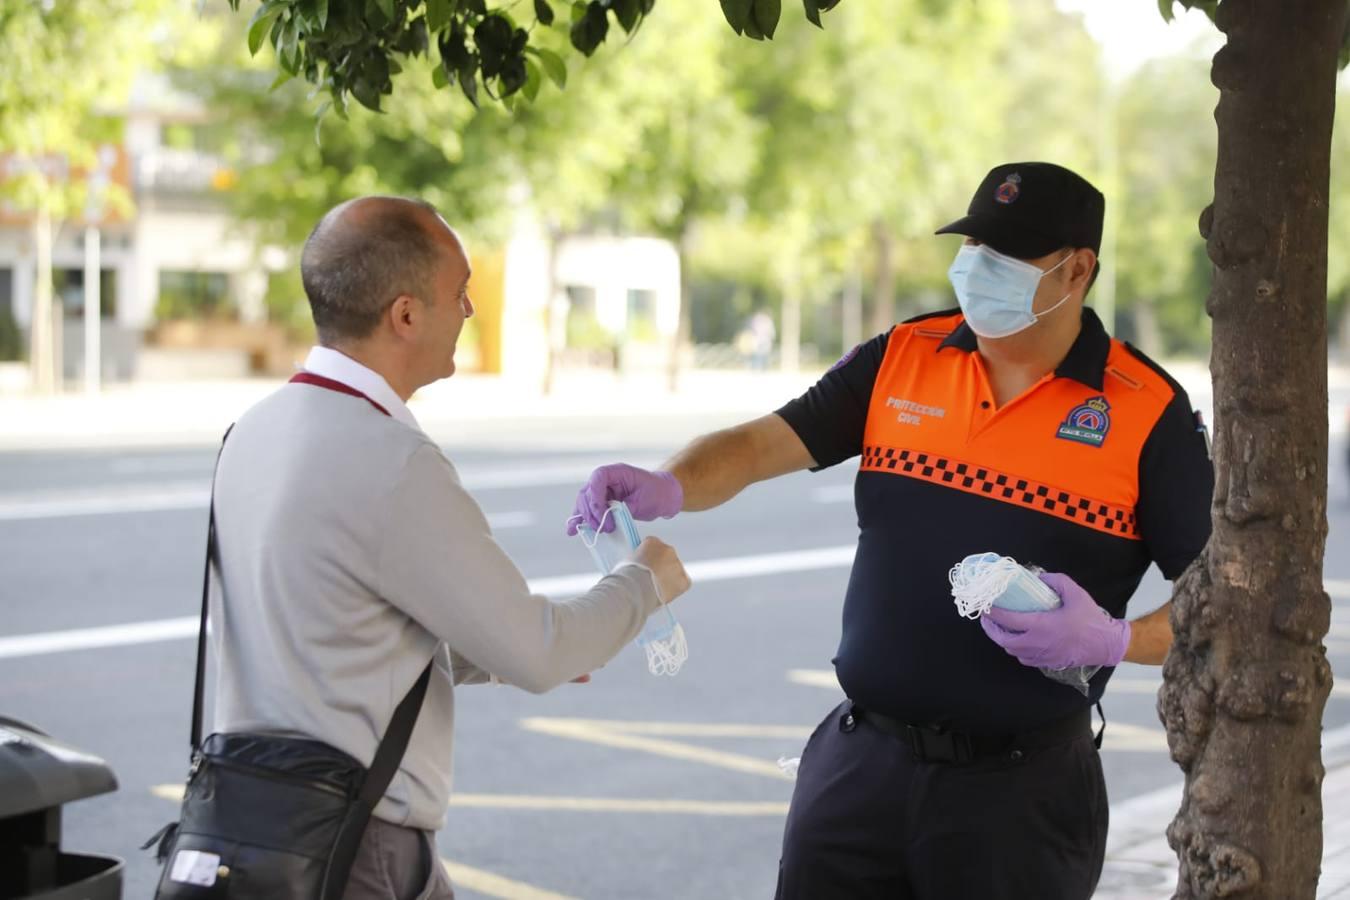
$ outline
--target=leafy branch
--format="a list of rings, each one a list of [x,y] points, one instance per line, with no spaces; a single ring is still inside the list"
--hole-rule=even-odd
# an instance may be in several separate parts
[[[611,35],[611,20],[631,36],[652,11],[657,0],[527,0],[491,4],[486,0],[262,0],[251,19],[246,42],[255,56],[265,43],[272,45],[281,70],[276,85],[298,76],[329,95],[319,114],[331,107],[345,118],[350,97],[371,110],[380,111],[382,99],[393,93],[393,77],[403,70],[399,60],[434,52],[440,57],[432,78],[437,89],[457,85],[474,107],[480,103],[480,91],[510,107],[522,101],[534,102],[545,77],[561,89],[567,82],[567,63],[555,48],[567,44],[587,58]],[[736,33],[758,40],[772,38],[781,14],[781,0],[721,0],[723,12]],[[834,7],[840,0],[803,0],[807,18],[820,27],[820,13]],[[524,4],[533,21],[520,24],[511,13]],[[232,9],[239,11],[241,0],[229,0]],[[568,7],[564,14],[555,9],[561,1]]]

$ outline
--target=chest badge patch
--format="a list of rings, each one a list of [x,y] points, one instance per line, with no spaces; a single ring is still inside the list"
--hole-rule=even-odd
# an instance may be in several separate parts
[[[1109,413],[1110,405],[1103,396],[1097,396],[1072,409],[1058,429],[1057,438],[1078,442],[1094,447],[1102,446],[1110,429],[1111,422]]]

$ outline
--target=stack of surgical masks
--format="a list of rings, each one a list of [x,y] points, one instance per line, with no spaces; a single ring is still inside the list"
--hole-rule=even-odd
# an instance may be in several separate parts
[[[578,532],[602,575],[607,575],[631,556],[641,540],[630,512],[623,501],[611,501],[600,523],[600,530],[596,531],[583,522],[578,526]],[[676,675],[688,657],[688,647],[684,631],[663,598],[661,610],[648,618],[636,641],[646,654],[649,671],[655,675]],[[603,530],[605,518],[614,519],[615,528],[607,533]]]
[[[1019,612],[1037,612],[1058,608],[1062,602],[1057,594],[1036,575],[1040,570],[1022,565],[1012,558],[989,552],[968,556],[950,570],[949,579],[957,608],[962,616],[976,620],[993,606]],[[1094,665],[1061,669],[1040,668],[1050,679],[1073,687],[1087,697],[1089,690],[1089,679],[1100,669]]]

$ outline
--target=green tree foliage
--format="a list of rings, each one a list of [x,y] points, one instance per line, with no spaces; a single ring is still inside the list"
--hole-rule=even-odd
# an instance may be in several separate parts
[[[1150,353],[1203,353],[1209,342],[1209,322],[1204,306],[1211,268],[1197,224],[1198,213],[1212,197],[1217,135],[1211,114],[1219,95],[1207,78],[1207,63],[1201,60],[1158,60],[1139,70],[1121,89],[1117,108],[1122,190],[1117,201],[1120,224],[1116,252],[1124,264],[1117,268],[1119,306],[1130,338]]]
[[[154,44],[146,39],[168,11],[168,0],[107,0],[98,4],[61,0],[45,2],[13,2],[0,6],[0,48],[8,75],[0,80],[0,150],[28,163],[13,165],[0,186],[7,200],[20,210],[43,211],[57,221],[82,210],[87,200],[88,182],[65,177],[70,168],[91,166],[98,143],[119,137],[120,124],[97,112],[125,96],[134,73],[154,55]],[[126,210],[130,198],[114,191],[104,201]],[[55,166],[37,164],[41,159],[61,159]]]
[[[1342,114],[1335,123],[1331,155],[1331,201],[1329,211],[1328,288],[1332,328],[1338,329],[1340,350],[1344,354],[1350,354],[1350,121]],[[1338,100],[1338,110],[1350,110],[1350,77],[1343,75]]]
[[[856,278],[871,299],[887,289],[879,240],[889,241],[890,280],[898,307],[877,321],[952,302],[944,275],[954,245],[931,230],[964,209],[972,185],[994,161],[1023,158],[1052,159],[1073,167],[1104,187],[1119,225],[1115,253],[1120,331],[1152,352],[1203,352],[1209,336],[1203,301],[1210,270],[1195,220],[1212,192],[1214,95],[1201,62],[1159,61],[1109,90],[1095,45],[1076,16],[1061,14],[1052,0],[935,4],[922,0],[851,0],[834,10],[824,33],[791,16],[778,25],[774,45],[746,42],[698,4],[661,4],[627,43],[585,59],[567,53],[568,36],[552,27],[531,35],[541,49],[552,48],[563,67],[540,86],[539,102],[476,110],[436,84],[434,59],[415,59],[382,115],[354,109],[348,121],[325,117],[316,135],[312,100],[297,81],[266,92],[271,49],[249,61],[241,32],[223,38],[233,73],[211,62],[200,80],[239,128],[237,208],[273,243],[296,247],[320,214],[340,200],[372,191],[424,195],[477,242],[505,237],[519,204],[527,201],[555,238],[580,228],[615,228],[663,235],[684,244],[695,340],[720,340],[756,306],[767,304],[779,312],[787,287],[798,289],[803,337],[837,350],[840,288]],[[1345,253],[1332,252],[1332,302],[1346,292]],[[1120,155],[1114,176],[1103,160],[1108,139]],[[1332,241],[1350,240],[1350,228],[1333,228]],[[1333,202],[1332,217],[1350,213]]]
[[[39,392],[53,391],[57,383],[51,268],[53,225],[87,210],[93,202],[100,210],[127,213],[131,204],[126,192],[111,183],[91,198],[91,181],[75,176],[76,170],[93,168],[99,143],[118,140],[120,123],[99,113],[125,97],[134,73],[156,54],[156,30],[174,23],[168,0],[107,0],[98,4],[68,0],[43,0],[39,2],[11,2],[0,5],[0,51],[7,74],[0,78],[0,151],[8,157],[7,171],[0,175],[0,193],[17,210],[33,214],[33,241],[37,273],[30,334],[34,383]]]
[[[523,96],[532,102],[544,77],[553,77],[565,64],[549,31],[565,36],[570,48],[588,57],[617,30],[632,37],[654,9],[656,0],[533,0],[530,4],[481,0],[262,0],[249,21],[247,40],[251,53],[269,43],[275,51],[278,65],[286,76],[301,77],[329,96],[337,110],[345,116],[350,98],[375,111],[393,91],[394,79],[412,59],[430,56],[434,60],[437,88],[457,86],[475,107],[484,95],[501,100]],[[781,0],[723,0],[723,11],[736,32],[754,38],[771,37],[781,13]],[[807,17],[819,26],[821,13],[839,0],[803,0]],[[230,0],[231,7],[238,11],[241,0]]]

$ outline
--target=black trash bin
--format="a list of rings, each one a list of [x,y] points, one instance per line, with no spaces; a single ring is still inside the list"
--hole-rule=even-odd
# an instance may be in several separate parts
[[[116,777],[103,761],[60,742],[23,723],[0,716],[0,900],[120,900],[124,863],[116,858],[66,853],[60,847],[61,804],[116,790]]]

